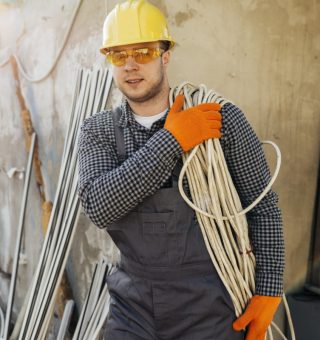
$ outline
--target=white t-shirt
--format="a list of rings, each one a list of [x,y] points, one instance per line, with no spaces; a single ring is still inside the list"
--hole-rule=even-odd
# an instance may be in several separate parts
[[[138,123],[144,126],[149,129],[150,129],[153,123],[163,117],[167,111],[167,109],[155,115],[149,116],[144,116],[136,115],[136,114],[132,112],[135,119]]]

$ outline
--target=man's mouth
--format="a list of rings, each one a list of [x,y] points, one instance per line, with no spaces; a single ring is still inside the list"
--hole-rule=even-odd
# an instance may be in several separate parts
[[[136,78],[132,79],[127,79],[126,82],[130,84],[135,84],[140,82],[144,79],[140,78]]]

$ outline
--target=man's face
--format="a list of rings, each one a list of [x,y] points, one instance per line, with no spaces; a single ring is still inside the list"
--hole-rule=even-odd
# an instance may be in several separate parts
[[[153,98],[163,90],[165,84],[166,74],[165,74],[167,65],[170,57],[170,52],[166,51],[159,57],[145,64],[138,64],[131,55],[126,59],[126,63],[122,66],[118,66],[112,65],[113,77],[116,84],[119,89],[127,98],[133,102],[139,102],[139,103],[147,101]],[[110,50],[120,51],[133,49],[133,48],[156,47],[160,47],[159,42],[152,42],[150,43],[143,43],[126,45],[110,48]]]

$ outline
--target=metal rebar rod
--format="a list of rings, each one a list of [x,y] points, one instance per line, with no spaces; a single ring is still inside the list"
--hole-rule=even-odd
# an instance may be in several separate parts
[[[69,300],[66,305],[65,308],[62,319],[58,334],[57,339],[58,340],[64,340],[68,329],[71,318],[75,303],[73,300]]]
[[[54,285],[57,281],[57,273],[61,268],[61,261],[63,261],[63,257],[66,245],[68,244],[69,239],[72,232],[72,226],[70,226],[69,220],[73,219],[73,216],[63,223],[65,231],[65,240],[62,245],[58,244],[55,246],[59,248],[59,256],[57,260],[53,260],[54,267],[52,268],[52,272],[48,275],[44,277],[40,287],[45,288],[41,293],[38,297],[36,313],[34,313],[34,321],[33,326],[29,327],[29,332],[31,331],[34,335],[38,333],[39,325],[42,324],[46,312],[48,311],[49,307],[50,298],[52,298],[52,294],[54,287]],[[70,210],[71,214],[69,215],[72,216],[77,208],[77,202],[75,199],[73,206]],[[38,339],[36,336],[31,338]]]
[[[96,303],[93,310],[85,333],[83,339],[91,339],[91,335],[94,331],[96,328],[99,321],[104,308],[106,298],[107,294],[107,287],[105,286],[99,297],[99,298]]]
[[[105,304],[98,324],[95,329],[93,334],[91,336],[90,340],[92,339],[94,340],[98,339],[98,335],[99,335],[104,324],[107,318],[109,311],[110,300],[110,296],[108,292],[107,292],[105,300]]]
[[[86,313],[88,305],[89,299],[93,286],[94,278],[98,269],[98,264],[96,264],[94,268],[93,275],[92,274],[93,279],[91,281],[87,295],[81,311],[81,313],[77,323],[76,329],[73,336],[72,340],[78,340],[80,332],[82,328],[84,317]]]
[[[94,314],[94,311],[99,300],[101,292],[101,288],[103,283],[106,271],[107,265],[104,261],[100,261],[98,265],[97,271],[95,277],[94,275],[93,283],[93,287],[90,295],[86,314],[83,321],[83,325],[84,325],[80,333],[80,339],[83,339],[91,322],[92,315]]]
[[[101,100],[104,88],[106,81],[107,73],[108,73],[106,69],[102,69],[101,74],[100,83],[99,81],[97,96],[96,95],[94,106],[92,112],[95,113],[100,111],[101,109],[99,104]]]
[[[55,281],[55,283],[49,306],[46,311],[45,319],[46,318],[50,318],[53,312],[54,303],[55,301],[55,297],[58,291],[58,284],[61,280],[63,275],[63,269],[65,268],[67,260],[67,256],[66,255],[69,254],[74,236],[75,234],[76,228],[71,228],[71,230],[70,235],[68,241],[66,244],[65,256],[63,258],[61,264],[59,273],[57,270],[57,275]],[[75,226],[77,225],[80,214],[80,203],[78,199],[75,207],[75,211],[73,215],[71,223]],[[45,329],[45,333],[46,333],[49,325],[47,325]],[[37,339],[37,337],[34,338]]]
[[[36,334],[43,323],[42,321],[49,317],[50,317],[48,311],[53,303],[58,282],[59,282],[61,278],[60,274],[63,272],[64,264],[66,260],[69,249],[69,245],[72,239],[72,235],[74,234],[75,226],[75,217],[79,210],[79,203],[77,199],[75,199],[72,207],[70,210],[70,215],[65,223],[66,234],[62,243],[58,245],[59,249],[59,253],[57,258],[53,261],[54,265],[52,272],[52,274],[47,277],[44,283],[47,287],[47,289],[42,297],[42,303],[40,306],[34,329],[35,329],[34,334]]]
[[[5,321],[4,318],[4,314],[0,306],[0,339],[2,339],[4,335],[4,325]]]
[[[8,339],[9,328],[15,291],[18,268],[20,250],[23,231],[28,194],[32,169],[32,165],[35,147],[36,138],[36,134],[33,132],[32,136],[30,149],[24,186],[21,209],[20,213],[19,222],[17,233],[16,245],[14,259],[10,288],[7,307],[5,322],[4,333],[4,339]]]
[[[101,101],[101,105],[100,110],[104,110],[106,106],[107,101],[109,96],[112,83],[113,79],[112,72],[108,71],[107,77],[107,81],[105,87],[105,89],[103,93],[104,94],[102,99]]]
[[[66,136],[66,139],[68,139],[74,118],[78,95],[79,94],[81,79],[83,71],[81,67],[77,71],[75,83],[76,83],[73,94],[69,120],[68,128]],[[66,146],[66,143],[64,143],[64,147],[62,155],[62,159],[64,158]]]

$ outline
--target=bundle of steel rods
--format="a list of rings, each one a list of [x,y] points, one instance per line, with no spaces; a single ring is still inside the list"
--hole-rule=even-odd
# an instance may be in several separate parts
[[[110,297],[105,282],[106,275],[110,275],[113,271],[116,268],[102,259],[95,267],[92,281],[77,325],[75,332],[73,336],[73,340],[92,340],[97,339],[108,315],[109,307],[109,301]]]
[[[16,244],[14,258],[10,288],[7,306],[5,322],[4,326],[3,339],[7,339],[8,337],[11,318],[12,309],[14,300],[14,296],[16,288],[16,284],[18,275],[19,257],[21,254],[21,247],[24,228],[24,223],[26,212],[28,195],[30,183],[34,153],[35,149],[36,141],[36,135],[37,134],[33,133],[31,139],[27,169],[24,185],[21,210],[20,212],[19,223],[16,238]]]
[[[60,283],[75,232],[80,209],[79,200],[77,194],[77,162],[76,145],[80,126],[84,119],[105,108],[112,82],[112,74],[106,69],[100,69],[86,70],[80,69],[77,74],[67,135],[65,141],[56,195],[39,263],[32,283],[32,287],[23,321],[19,339],[45,339],[46,334],[49,327],[54,308],[55,297]]]

